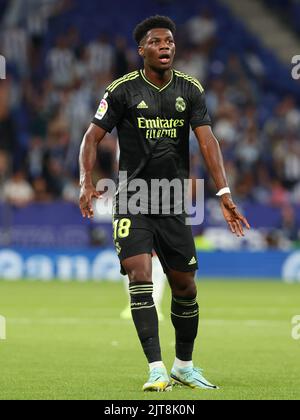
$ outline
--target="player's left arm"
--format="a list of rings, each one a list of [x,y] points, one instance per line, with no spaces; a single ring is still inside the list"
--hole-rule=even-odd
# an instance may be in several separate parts
[[[213,178],[218,191],[228,186],[222,155],[218,141],[214,135],[209,125],[203,125],[195,128],[194,129],[195,134],[208,169]],[[238,210],[236,205],[233,201],[230,193],[225,193],[220,198],[220,203],[223,214],[233,234],[238,236],[244,236],[243,224],[249,230],[250,226],[247,220]]]

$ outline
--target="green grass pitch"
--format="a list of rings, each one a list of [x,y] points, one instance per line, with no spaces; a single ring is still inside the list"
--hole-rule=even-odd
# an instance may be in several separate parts
[[[142,393],[141,388],[148,376],[148,368],[131,321],[120,321],[119,315],[127,300],[122,283],[65,283],[55,282],[45,283],[25,281],[21,282],[0,282],[0,314],[7,318],[7,339],[0,341],[0,399],[89,399],[112,400],[195,400],[218,399],[300,399],[300,341],[292,338],[292,317],[300,314],[300,284],[290,285],[277,282],[203,281],[197,283],[201,313],[201,320],[194,358],[197,365],[203,367],[207,378],[221,387],[219,391],[205,391],[176,388],[170,393]],[[174,334],[169,318],[170,294],[167,288],[164,299],[163,311],[167,319],[160,324],[161,341],[165,363],[170,370],[174,355]]]

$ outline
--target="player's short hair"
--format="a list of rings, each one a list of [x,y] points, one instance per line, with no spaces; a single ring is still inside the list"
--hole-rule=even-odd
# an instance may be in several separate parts
[[[168,17],[164,16],[156,15],[157,16],[152,16],[139,23],[134,30],[133,35],[134,38],[138,45],[139,45],[142,40],[145,36],[149,30],[157,28],[164,28],[169,29],[172,33],[174,36],[176,32],[176,26],[173,20]]]

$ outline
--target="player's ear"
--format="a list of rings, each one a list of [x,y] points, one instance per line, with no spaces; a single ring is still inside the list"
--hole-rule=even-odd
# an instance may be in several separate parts
[[[144,48],[141,44],[138,48],[138,53],[143,59],[144,57]]]

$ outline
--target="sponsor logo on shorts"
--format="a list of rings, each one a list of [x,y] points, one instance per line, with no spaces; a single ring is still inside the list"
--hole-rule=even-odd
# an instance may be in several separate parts
[[[117,243],[116,241],[115,246],[118,256],[121,252],[121,247],[118,241]]]
[[[188,265],[193,265],[197,263],[197,261],[195,257],[193,257],[190,261]]]

